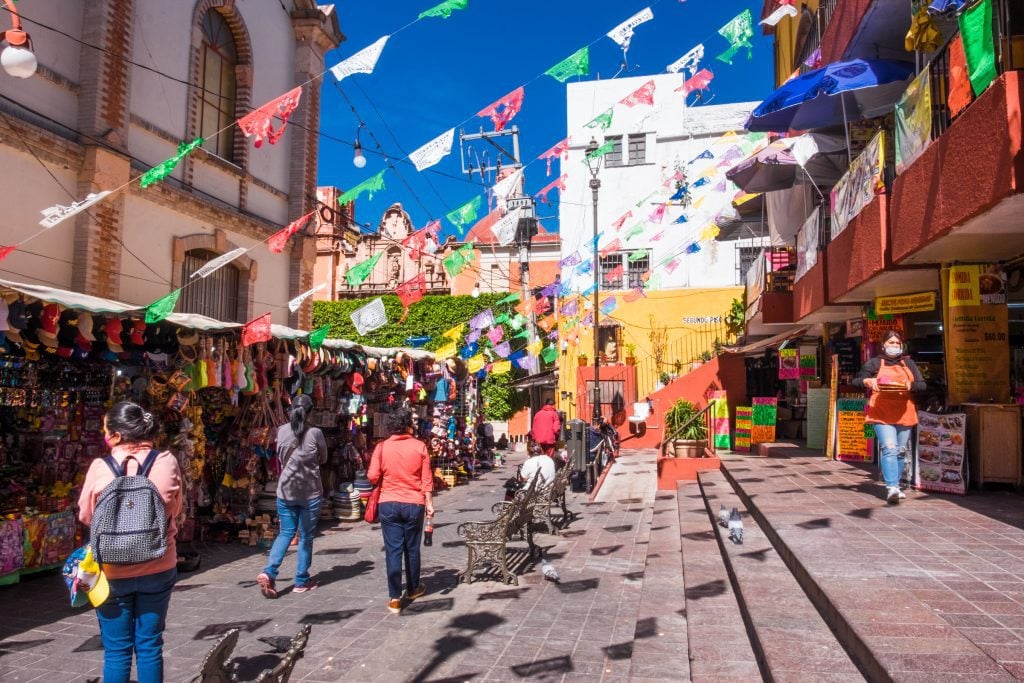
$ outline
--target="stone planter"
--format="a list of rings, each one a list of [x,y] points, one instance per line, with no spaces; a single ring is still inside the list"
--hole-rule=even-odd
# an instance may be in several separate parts
[[[675,458],[699,458],[704,457],[707,444],[707,440],[674,440],[672,444]]]
[[[721,463],[719,457],[682,458],[676,457],[666,457],[657,459],[657,490],[662,491],[676,491],[678,481],[696,481],[698,471],[718,470]]]

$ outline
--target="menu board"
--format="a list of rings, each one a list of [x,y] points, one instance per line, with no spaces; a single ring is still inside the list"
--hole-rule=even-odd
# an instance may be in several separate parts
[[[784,380],[798,379],[800,375],[798,348],[787,348],[779,350],[779,363],[778,380]]]
[[[807,392],[807,404],[806,417],[807,421],[806,436],[806,447],[812,449],[821,449],[825,447],[827,430],[830,389],[826,387],[820,388],[810,388]]]
[[[771,443],[775,441],[775,436],[777,417],[777,397],[752,398],[752,420],[751,439],[752,443]]]
[[[723,448],[728,449],[730,445],[729,410],[728,411],[727,393],[723,390],[716,390],[711,393],[710,400],[712,405],[711,414],[711,419],[714,443],[715,448]]]
[[[847,461],[860,461],[869,462],[873,460],[873,443],[874,431],[872,426],[865,423],[865,410],[868,399],[862,398],[839,398],[836,403],[837,443],[837,459]]]
[[[953,405],[974,402],[1010,403],[1010,373],[1008,311],[1006,304],[1006,275],[996,266],[961,265],[949,267],[945,301],[946,339],[946,359],[948,390],[947,403]]]
[[[817,346],[799,346],[799,373],[800,377],[812,377],[817,376]]]
[[[918,411],[918,421],[917,462],[915,484],[917,489],[966,495],[965,458],[965,438],[966,416],[962,413],[940,414]]]
[[[751,447],[752,417],[752,407],[736,407],[736,424],[734,446],[733,450],[740,452],[749,452]]]
[[[832,348],[833,352],[837,357],[839,374],[844,375],[855,375],[859,370],[861,365],[859,356],[860,352],[859,343],[854,340],[848,339],[846,340],[836,340],[832,342]]]

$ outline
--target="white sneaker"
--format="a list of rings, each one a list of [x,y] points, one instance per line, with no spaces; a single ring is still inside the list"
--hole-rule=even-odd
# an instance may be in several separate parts
[[[891,504],[898,504],[901,497],[900,494],[901,493],[898,487],[888,487],[887,492],[887,502]]]
[[[899,499],[901,500],[906,499],[906,495],[902,489],[900,489],[898,495]]]

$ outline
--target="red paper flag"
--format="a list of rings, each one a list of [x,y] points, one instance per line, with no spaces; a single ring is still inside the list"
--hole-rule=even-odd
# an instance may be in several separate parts
[[[498,100],[479,112],[476,116],[483,117],[489,117],[494,125],[496,133],[502,131],[506,124],[520,111],[524,96],[524,88],[520,87]]]
[[[685,81],[682,86],[676,88],[676,92],[683,92],[685,96],[699,90],[704,90],[708,88],[714,76],[710,70],[706,69],[701,70]]]
[[[949,72],[950,88],[947,103],[949,107],[951,116],[956,116],[970,103],[973,97],[973,93],[969,77],[965,50],[962,38],[959,34],[950,44],[949,53]]]
[[[242,332],[242,342],[243,346],[248,346],[258,342],[270,341],[271,337],[271,313],[268,312],[244,324]]]
[[[299,104],[302,91],[301,86],[295,88],[263,105],[236,121],[247,137],[251,136],[255,138],[254,146],[259,149],[265,139],[274,145],[284,132],[289,117]],[[281,124],[280,129],[274,130],[272,122],[274,117],[280,118]]]
[[[268,247],[271,252],[277,254],[282,253],[290,237],[298,233],[305,225],[312,216],[314,212],[310,212],[294,221],[287,226],[270,237],[268,241]]]
[[[621,249],[621,243],[619,239],[615,239],[604,248],[600,250],[600,255],[604,256],[610,253]]]
[[[402,244],[410,250],[410,257],[414,260],[419,260],[426,246],[428,237],[432,238],[436,243],[437,239],[437,235],[441,227],[439,219],[431,222],[424,228],[410,235],[403,240]]]
[[[16,250],[16,246],[0,246],[0,260],[2,260],[6,257],[11,253]]]
[[[628,107],[633,107],[639,104],[645,104],[650,106],[654,105],[655,81],[651,79],[629,95],[619,101]]]
[[[620,264],[614,268],[604,274],[604,278],[606,282],[609,282],[621,279],[624,273],[624,267]]]
[[[626,220],[632,217],[632,212],[633,211],[629,210],[612,224],[615,231],[619,231]]]
[[[426,288],[426,283],[425,274],[421,273],[420,274],[398,286],[395,291],[403,306],[407,308],[412,304],[418,302],[423,298]]]
[[[565,183],[569,174],[562,174],[560,177],[550,183],[534,195],[543,203],[548,204],[547,196],[550,191],[557,188],[560,192],[565,191],[566,187]]]
[[[623,301],[627,303],[635,302],[641,298],[645,298],[646,295],[642,287],[638,287],[633,289],[630,293],[623,295]]]
[[[537,300],[535,308],[535,314],[540,315],[546,313],[552,309],[552,305],[550,299],[546,297]]]
[[[513,309],[522,315],[527,316],[534,312],[536,300],[532,298],[522,301]]]
[[[547,159],[547,170],[546,175],[550,177],[551,171],[551,161],[555,158],[567,159],[571,137],[567,137],[539,156],[538,159]]]

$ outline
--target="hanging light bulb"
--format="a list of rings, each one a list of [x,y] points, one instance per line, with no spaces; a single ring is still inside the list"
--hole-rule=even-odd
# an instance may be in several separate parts
[[[359,131],[363,125],[361,123],[357,129],[356,141],[355,139],[354,148],[353,163],[356,168],[364,168],[367,162],[364,155],[360,139]]]
[[[480,288],[479,283],[476,283],[471,293],[472,298],[477,298],[480,296],[481,292]]]
[[[28,34],[23,31],[20,18],[16,8],[10,0],[3,0],[7,10],[11,13],[12,28],[5,31],[0,31],[0,40],[6,41],[8,45],[0,54],[0,65],[9,75],[19,78],[28,78],[35,74],[38,64],[32,49],[32,42]]]

